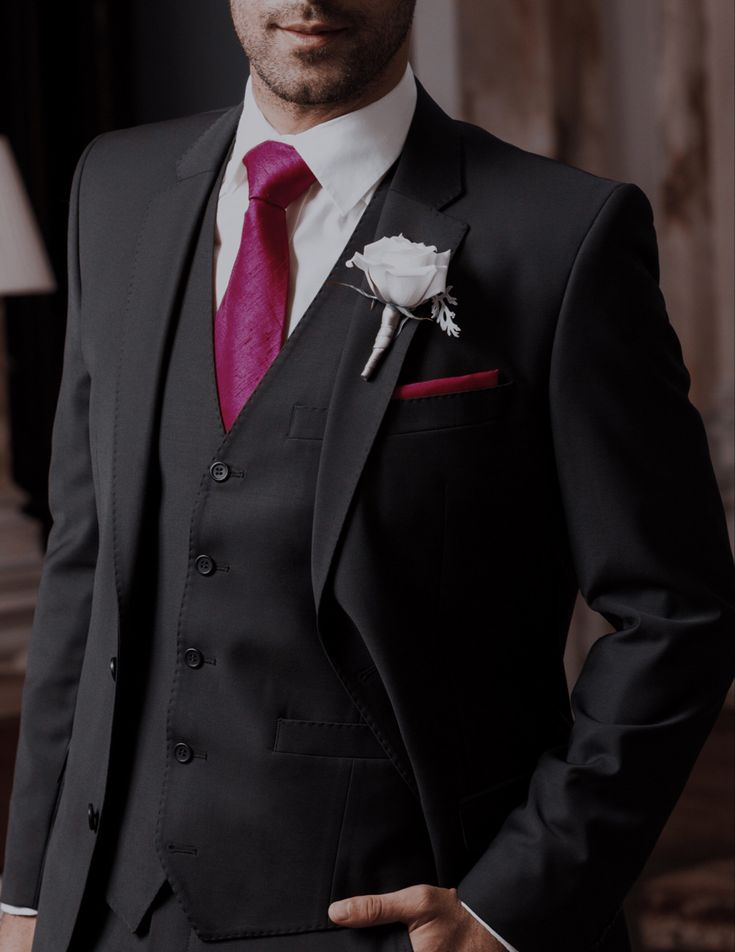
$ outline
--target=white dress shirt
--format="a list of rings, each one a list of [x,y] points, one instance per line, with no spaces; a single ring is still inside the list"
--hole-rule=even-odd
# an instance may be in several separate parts
[[[222,300],[240,244],[244,217],[248,204],[247,174],[242,159],[249,150],[267,140],[282,141],[294,147],[317,178],[301,197],[288,207],[286,214],[290,245],[289,335],[293,330],[333,268],[382,178],[401,152],[415,108],[416,85],[409,67],[397,86],[380,100],[364,108],[322,123],[298,134],[279,134],[264,117],[255,100],[250,79],[246,86],[243,111],[239,122],[234,146],[222,181],[217,212],[215,288],[216,305]]]
[[[297,134],[279,134],[265,118],[255,100],[249,78],[246,85],[243,110],[239,121],[234,144],[223,177],[218,199],[214,256],[215,307],[219,305],[224,295],[240,244],[244,217],[248,204],[247,174],[242,159],[248,151],[266,140],[280,141],[294,146],[317,179],[285,212],[290,243],[290,285],[287,317],[290,334],[331,272],[381,180],[401,153],[415,109],[417,90],[412,68],[408,65],[402,79],[388,94],[368,106],[327,121]],[[463,903],[461,904],[511,952],[518,952]],[[33,915],[36,911],[0,903],[0,909],[14,914]]]

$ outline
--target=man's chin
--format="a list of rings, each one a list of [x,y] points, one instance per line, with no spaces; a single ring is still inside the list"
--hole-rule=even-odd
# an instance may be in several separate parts
[[[326,70],[324,62],[314,63],[301,61],[297,68],[279,73],[277,77],[260,76],[268,87],[281,100],[302,106],[330,105],[351,98],[359,90],[354,90],[349,69],[336,67]]]

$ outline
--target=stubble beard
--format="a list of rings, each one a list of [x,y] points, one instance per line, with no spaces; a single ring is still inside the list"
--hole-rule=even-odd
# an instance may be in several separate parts
[[[347,47],[338,52],[326,47],[322,49],[293,51],[285,57],[274,52],[277,29],[267,23],[261,23],[257,35],[247,33],[236,24],[240,40],[251,66],[265,86],[282,101],[301,106],[332,105],[357,99],[378,82],[390,62],[405,40],[412,24],[414,5],[413,0],[400,0],[399,8],[391,21],[378,23],[352,15],[348,26],[354,38]]]

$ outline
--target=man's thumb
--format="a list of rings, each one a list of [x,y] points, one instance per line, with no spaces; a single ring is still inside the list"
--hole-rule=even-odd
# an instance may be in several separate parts
[[[360,927],[400,921],[409,922],[412,916],[407,894],[409,889],[402,889],[394,892],[356,896],[334,902],[328,907],[328,913],[331,919],[340,924]]]

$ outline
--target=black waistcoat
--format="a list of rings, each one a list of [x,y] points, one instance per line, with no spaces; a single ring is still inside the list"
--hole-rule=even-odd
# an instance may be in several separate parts
[[[313,416],[327,405],[351,313],[338,282],[355,280],[343,262],[372,239],[388,182],[386,178],[372,200],[329,279],[289,337],[228,435],[221,429],[212,351],[212,245],[218,184],[213,189],[193,255],[163,379],[156,454],[149,479],[143,542],[135,573],[137,620],[118,673],[121,700],[116,720],[111,810],[120,811],[117,844],[111,844],[107,901],[134,929],[166,877],[201,939],[291,933],[336,927],[325,912],[331,899],[436,880],[432,854],[420,808],[342,686],[318,640],[310,567],[311,525],[321,442]]]

